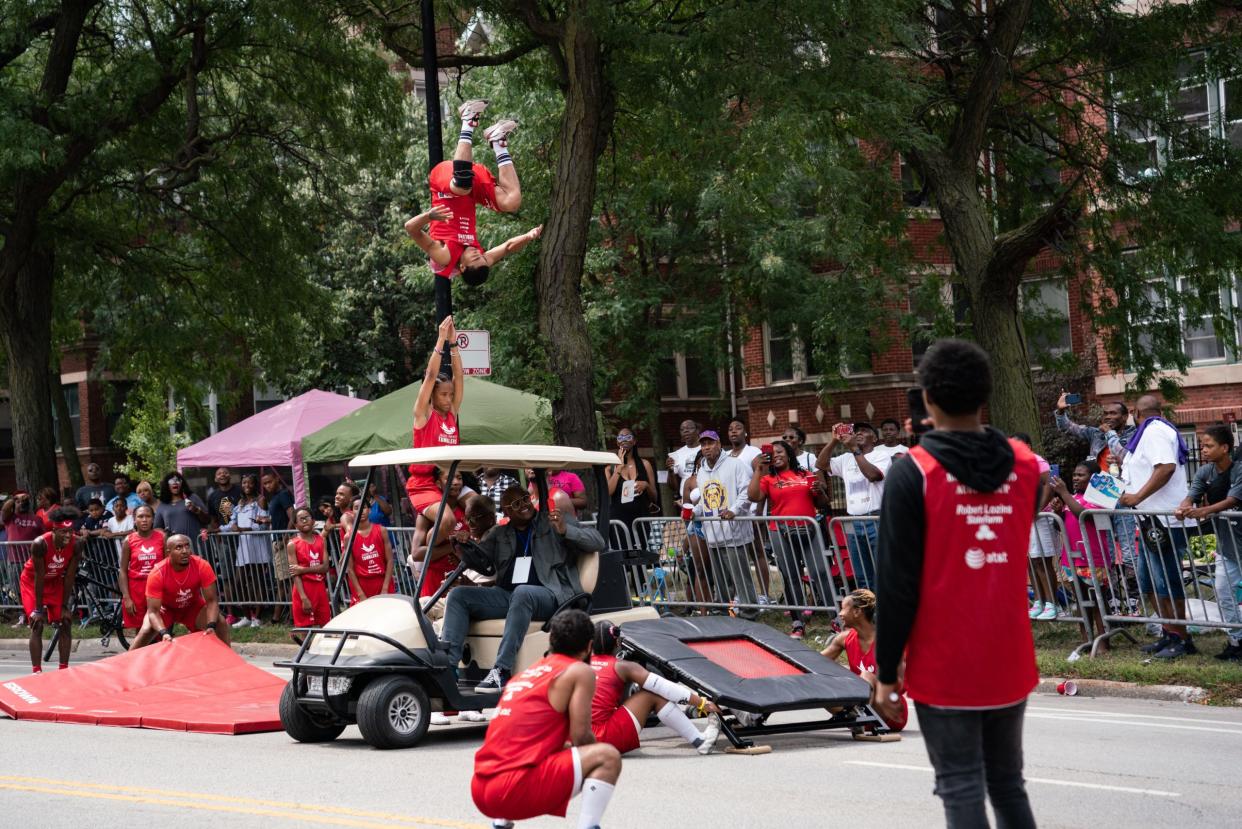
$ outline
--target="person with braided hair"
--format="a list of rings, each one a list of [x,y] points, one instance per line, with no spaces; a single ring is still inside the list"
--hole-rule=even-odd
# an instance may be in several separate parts
[[[640,747],[640,731],[650,715],[654,712],[662,724],[670,728],[694,747],[700,755],[710,754],[720,733],[719,709],[713,702],[695,693],[685,686],[650,672],[636,663],[615,657],[620,635],[618,627],[607,620],[595,623],[591,666],[597,677],[591,712],[592,729],[598,741],[611,744],[624,754]],[[679,706],[687,702],[708,716],[708,726],[700,733]],[[642,689],[627,698],[623,694],[631,682]]]
[[[849,670],[868,682],[872,689],[873,696],[878,683],[876,676],[875,643],[875,622],[876,596],[870,589],[856,589],[846,596],[842,603],[839,618],[845,630],[834,637],[826,649],[820,653],[835,662],[842,653],[846,653]],[[898,732],[904,729],[908,721],[908,705],[903,694],[899,699],[899,717],[883,717],[891,731]]]

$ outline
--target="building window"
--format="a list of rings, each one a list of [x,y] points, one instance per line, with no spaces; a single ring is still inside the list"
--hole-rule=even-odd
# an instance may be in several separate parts
[[[75,441],[81,441],[80,424],[80,400],[78,383],[63,384],[62,389],[66,402],[69,414],[72,432]],[[53,423],[57,449],[61,449],[59,438],[59,427],[56,409],[53,406]]]
[[[1188,317],[1183,310],[1179,315],[1179,320],[1183,334],[1183,351],[1192,364],[1223,361],[1226,356],[1226,344],[1217,334],[1214,324],[1214,315],[1210,314],[1198,317]],[[1179,281],[1180,290],[1184,292],[1190,287],[1184,279]]]
[[[902,155],[899,160],[903,204],[909,208],[924,208],[932,206],[927,183],[910,162]]]
[[[1212,137],[1227,138],[1236,145],[1242,144],[1242,103],[1230,110],[1231,93],[1242,94],[1242,87],[1236,80],[1212,78],[1206,69],[1206,56],[1203,52],[1188,55],[1178,68],[1179,88],[1167,101],[1169,108],[1180,118],[1181,126],[1175,135],[1160,135],[1150,120],[1134,110],[1134,103],[1121,100],[1113,114],[1114,130],[1134,145],[1131,157],[1123,164],[1123,172],[1131,181],[1152,176],[1167,160],[1195,158],[1204,140]],[[1130,111],[1120,112],[1128,106]]]
[[[1025,281],[1022,285],[1021,304],[1029,356],[1033,366],[1038,365],[1042,358],[1059,356],[1071,351],[1071,334],[1069,316],[1069,296],[1067,283],[1064,277],[1053,277]]]
[[[109,445],[116,446],[114,436],[117,431],[120,419],[124,411],[126,402],[130,393],[136,384],[134,382],[113,382],[104,402],[105,419]]]
[[[255,414],[265,411],[281,404],[287,400],[278,390],[267,387],[262,388],[255,386],[253,390],[254,410]]]
[[[663,358],[660,363],[658,380],[661,397],[682,399],[693,398],[718,398],[723,382],[723,372],[711,366],[710,362],[704,358],[677,353],[669,357]]]
[[[1180,348],[1192,365],[1212,364],[1225,361],[1235,346],[1218,334],[1214,322],[1217,316],[1230,312],[1224,306],[1227,298],[1223,298],[1214,312],[1199,316],[1189,316],[1184,308],[1172,301],[1170,295],[1174,286],[1172,277],[1158,277],[1146,279],[1134,304],[1137,309],[1131,315],[1131,348],[1150,353],[1158,349],[1165,352]],[[1178,293],[1193,289],[1188,280],[1180,278],[1177,283]],[[1122,255],[1128,259],[1136,255],[1136,251],[1129,251]],[[1232,298],[1236,309],[1238,298],[1236,289]]]
[[[945,330],[946,316],[951,314],[953,336],[961,336],[966,333],[970,310],[970,302],[965,288],[959,283],[946,282],[940,286],[939,300],[941,307],[937,309],[919,309],[915,297],[911,295],[908,306],[914,309],[917,321],[911,337],[912,369],[917,370],[919,363],[929,347],[938,338],[949,335]]]
[[[763,328],[766,377],[768,385],[803,381],[813,379],[820,375],[821,371],[810,351],[797,335],[796,328],[775,329],[770,325],[765,323]]]

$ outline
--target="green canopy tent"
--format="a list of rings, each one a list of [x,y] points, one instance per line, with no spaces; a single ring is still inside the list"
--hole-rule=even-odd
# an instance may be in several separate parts
[[[413,408],[421,381],[393,392],[366,405],[302,439],[302,458],[304,463],[323,463],[350,459],[360,454],[411,447],[412,443]],[[465,444],[550,444],[552,432],[551,407],[547,399],[472,377],[466,377],[463,404],[459,419],[461,442]]]

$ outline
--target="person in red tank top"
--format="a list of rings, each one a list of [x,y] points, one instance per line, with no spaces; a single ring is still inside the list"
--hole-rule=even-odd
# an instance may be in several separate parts
[[[33,540],[30,547],[30,557],[23,566],[19,581],[23,609],[30,625],[29,649],[33,674],[42,672],[42,634],[46,622],[59,624],[58,652],[60,669],[67,668],[71,651],[73,611],[73,586],[86,542],[74,535],[74,526],[81,518],[80,511],[72,507],[54,507],[47,512],[47,520],[53,529]]]
[[[592,729],[597,739],[615,746],[622,755],[639,748],[641,727],[654,712],[661,723],[677,733],[702,755],[710,754],[720,733],[719,709],[714,703],[681,684],[669,681],[633,662],[617,659],[615,655],[620,635],[619,629],[609,621],[596,622],[590,664],[596,675],[596,687],[592,705]],[[688,703],[709,717],[707,727],[700,733],[679,706]],[[642,689],[626,698],[625,693],[631,682]]]
[[[354,533],[346,570],[351,592],[350,606],[369,597],[391,592],[394,583],[393,558],[390,540],[386,528],[369,520],[369,511],[360,509],[355,515],[357,529]]]
[[[144,504],[135,509],[134,530],[122,542],[120,552],[120,566],[118,572],[118,584],[122,597],[123,624],[126,628],[139,629],[146,614],[145,588],[148,576],[157,563],[165,557],[165,536],[163,532],[153,529],[154,511],[150,506]]]
[[[1026,602],[1028,544],[1040,494],[1040,472],[1032,451],[981,421],[991,388],[989,356],[975,344],[959,340],[939,340],[930,347],[919,364],[919,399],[930,416],[917,427],[933,426],[905,458],[895,459],[887,475],[879,528],[877,635],[875,649],[879,683],[875,708],[887,720],[899,717],[899,670],[904,654],[906,691],[914,703],[949,828],[987,826],[986,801],[990,799],[999,825],[1023,829],[1036,826],[1022,775],[1022,734],[1026,699],[1039,680]]]
[[[453,541],[464,541],[470,539],[470,532],[466,524],[466,513],[459,499],[464,482],[459,472],[453,477],[446,505],[452,514],[452,525],[450,529],[450,538],[430,549],[427,540],[433,527],[428,519],[421,515],[417,518],[410,559],[413,576],[417,581],[421,569],[427,570],[419,593],[420,597],[431,597],[440,587],[446,578],[456,569],[459,561],[453,550]],[[435,479],[438,487],[441,477],[441,470],[435,468]]]
[[[582,791],[582,806],[577,826],[581,829],[597,829],[619,778],[623,762],[618,749],[608,743],[598,742],[591,729],[591,709],[596,676],[588,664],[594,630],[588,614],[574,609],[557,614],[550,622],[550,655],[514,677],[505,686],[482,746],[476,754],[471,790],[475,805],[499,829],[513,826],[512,821],[547,815],[565,816],[570,799]]]
[[[458,417],[464,396],[464,377],[460,355],[457,349],[457,334],[451,315],[440,323],[437,334],[437,349],[430,356],[413,410],[413,431],[412,444],[415,449],[459,445]],[[443,493],[435,474],[436,466],[427,464],[411,464],[406,485],[407,494],[416,516],[426,517],[430,526],[434,524]],[[436,546],[448,540],[454,521],[446,520],[432,546]]]
[[[842,653],[846,653],[849,670],[867,681],[874,691],[878,684],[875,656],[875,627],[874,623],[876,598],[872,591],[864,588],[853,591],[843,599],[838,618],[846,629],[835,637],[821,653],[824,657],[836,661]],[[908,722],[908,706],[903,693],[898,703],[901,715],[895,719],[884,721],[893,732],[901,732]],[[899,676],[903,670],[899,666]]]
[[[227,645],[230,641],[231,629],[220,614],[216,574],[208,561],[191,553],[191,542],[188,536],[174,533],[166,541],[166,558],[157,564],[148,577],[145,591],[147,612],[142,627],[134,639],[130,649],[142,647],[159,638],[163,641],[171,641],[174,627],[180,623],[191,632],[202,632],[214,634]]]
[[[323,627],[333,617],[325,582],[329,568],[324,539],[316,534],[314,528],[315,520],[312,511],[304,506],[295,510],[295,527],[299,534],[289,541],[286,548],[293,585],[292,614],[295,628]],[[302,645],[302,638],[291,632],[291,639],[298,645]]]

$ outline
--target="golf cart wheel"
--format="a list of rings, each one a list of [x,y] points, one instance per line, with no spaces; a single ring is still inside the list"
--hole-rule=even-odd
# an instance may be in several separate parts
[[[409,748],[416,746],[427,732],[430,722],[431,707],[427,694],[417,682],[406,677],[389,676],[374,680],[362,691],[357,706],[357,723],[365,742],[378,749]]]
[[[297,703],[293,681],[287,683],[282,693],[279,705],[280,720],[287,734],[297,741],[306,743],[327,742],[332,741],[344,731],[345,725],[323,720],[311,714]]]

